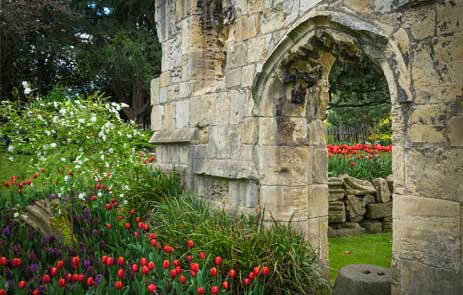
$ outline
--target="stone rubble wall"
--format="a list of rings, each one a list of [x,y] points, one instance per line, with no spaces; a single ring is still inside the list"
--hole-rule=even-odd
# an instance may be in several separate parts
[[[337,177],[331,177],[328,179],[329,195],[329,224],[328,237],[350,236],[367,232],[369,233],[392,232],[392,202],[393,182],[392,175],[386,179],[378,178],[370,182],[354,178],[347,175]]]

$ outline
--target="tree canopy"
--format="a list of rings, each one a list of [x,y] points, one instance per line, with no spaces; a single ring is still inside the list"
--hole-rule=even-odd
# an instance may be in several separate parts
[[[0,14],[0,42],[1,58],[0,94],[3,99],[8,98],[15,88],[20,88],[21,82],[25,80],[31,83],[40,95],[46,95],[55,85],[62,85],[71,90],[84,94],[99,91],[104,92],[114,100],[131,106],[123,111],[127,118],[143,123],[149,109],[149,81],[160,74],[161,50],[156,34],[154,19],[154,0],[101,0],[95,1],[81,0],[59,1],[34,0],[36,1],[5,1]]]

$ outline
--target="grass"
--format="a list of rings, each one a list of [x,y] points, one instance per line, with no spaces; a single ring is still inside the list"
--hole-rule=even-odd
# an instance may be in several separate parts
[[[385,233],[381,234],[368,234],[352,237],[329,238],[329,243],[330,280],[332,284],[333,284],[341,268],[349,264],[372,264],[387,268],[391,268],[392,248],[392,233]]]
[[[0,181],[2,182],[9,179],[12,175],[21,176],[21,177],[25,176],[26,169],[29,165],[29,156],[19,155],[15,155],[15,161],[11,163],[8,159],[8,154],[0,149]]]

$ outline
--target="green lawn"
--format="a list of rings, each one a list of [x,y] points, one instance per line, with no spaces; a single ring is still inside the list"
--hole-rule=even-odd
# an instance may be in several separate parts
[[[329,240],[329,252],[330,274],[330,279],[333,284],[340,269],[344,266],[350,264],[371,264],[380,266],[390,268],[391,264],[392,250],[392,233],[385,233],[383,234],[366,234],[353,237],[331,238]]]
[[[13,175],[20,176],[25,176],[25,171],[28,165],[29,156],[16,155],[13,163],[8,160],[8,154],[0,150],[0,182],[2,183]]]

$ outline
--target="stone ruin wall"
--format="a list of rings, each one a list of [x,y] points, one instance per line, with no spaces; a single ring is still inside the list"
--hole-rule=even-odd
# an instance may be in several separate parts
[[[462,294],[463,286],[462,260],[463,203],[463,36],[461,20],[463,2],[457,0],[206,0],[156,0],[156,24],[163,51],[161,77],[152,81],[152,127],[155,132],[151,141],[156,144],[158,163],[162,169],[175,169],[181,173],[187,188],[205,197],[213,204],[230,212],[251,212],[263,208],[277,220],[287,222],[291,219],[294,225],[302,229],[323,260],[328,259],[327,244],[329,198],[324,130],[321,123],[328,100],[328,78],[330,67],[336,58],[356,59],[365,54],[382,68],[389,84],[392,103],[394,140],[393,161],[394,194],[393,215],[393,294]]]
[[[329,223],[328,234],[329,237],[340,237],[351,236],[366,233],[392,232],[392,205],[393,179],[391,174],[387,179],[381,178],[377,178],[371,181],[361,180],[347,175],[343,175],[338,177],[331,177],[328,179],[329,199],[329,204],[328,219]]]

